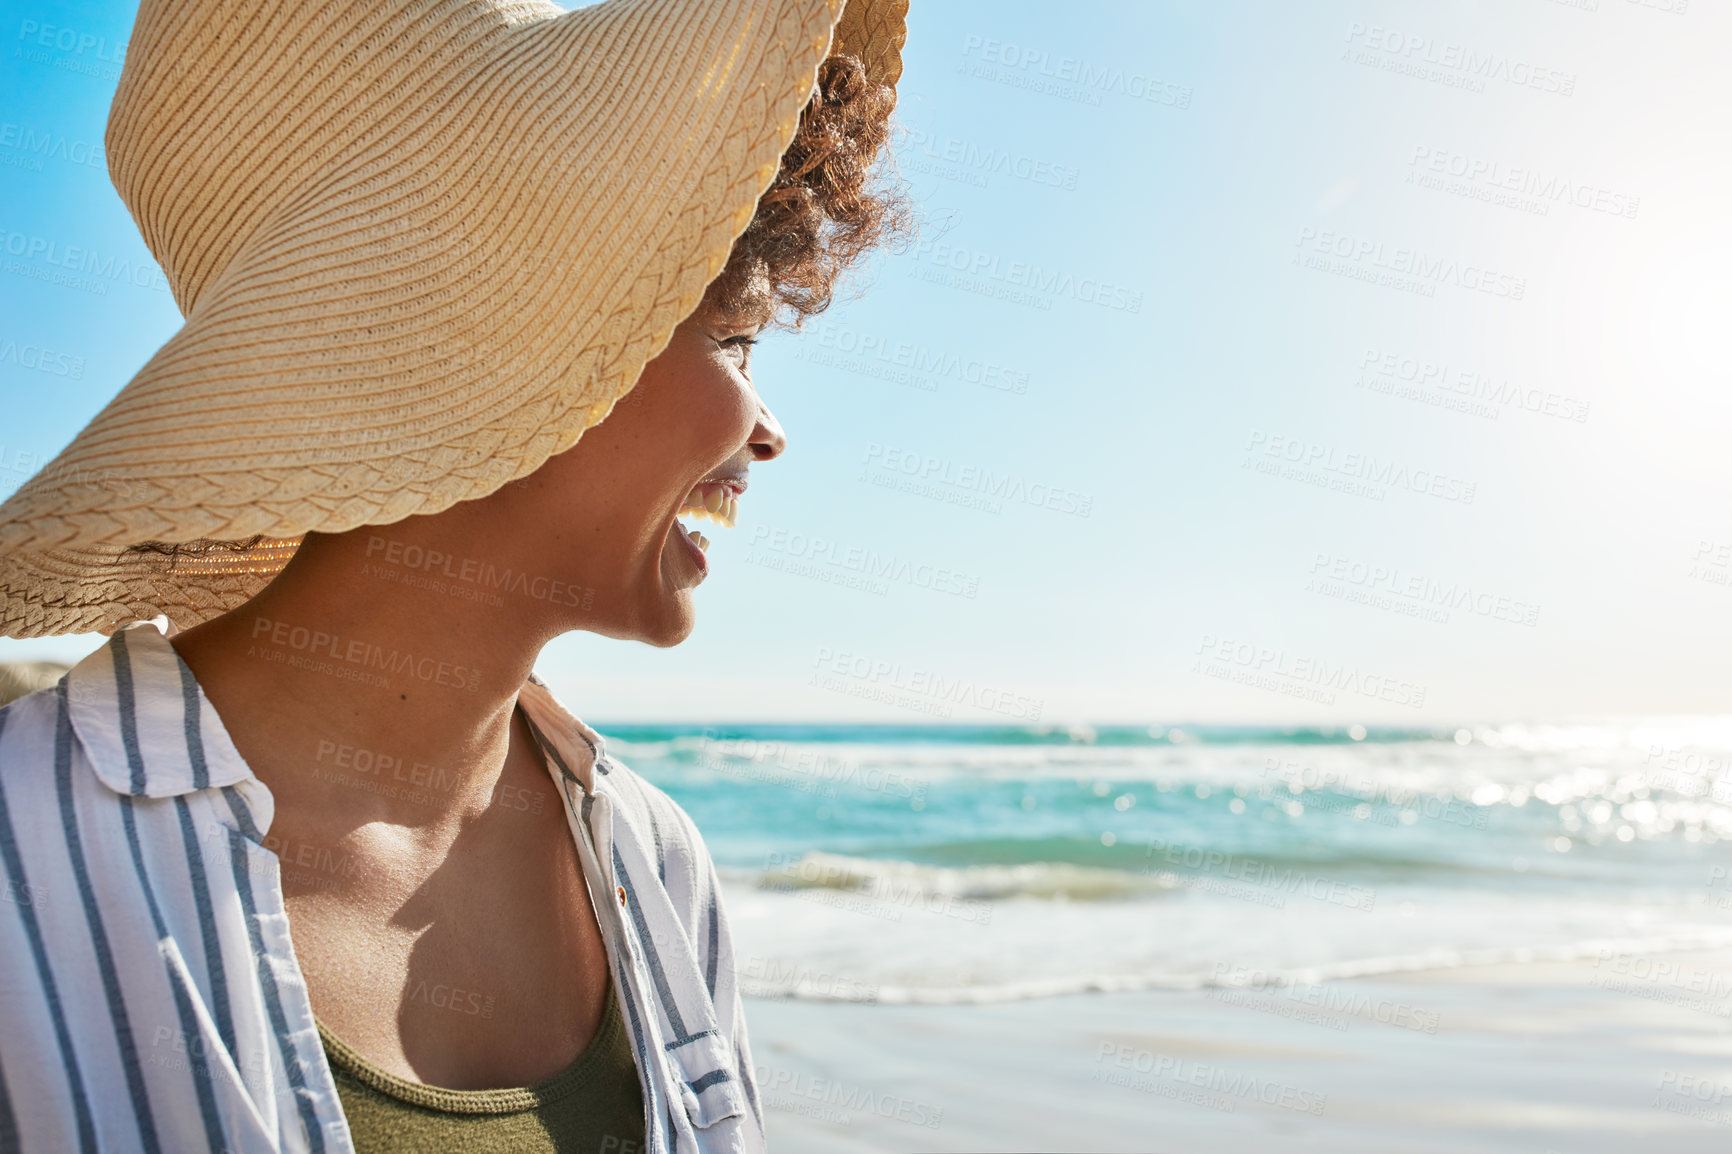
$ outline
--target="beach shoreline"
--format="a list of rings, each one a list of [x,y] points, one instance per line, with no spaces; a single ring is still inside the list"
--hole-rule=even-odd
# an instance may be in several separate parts
[[[981,1005],[882,1005],[747,998],[752,1047],[772,1146],[783,1154],[860,1154],[867,1151],[1149,1151],[1220,1154],[1287,1149],[1438,1154],[1623,1152],[1652,1141],[1671,1154],[1727,1149],[1732,1128],[1732,948],[1416,970],[1286,989],[1254,987],[1070,995]]]

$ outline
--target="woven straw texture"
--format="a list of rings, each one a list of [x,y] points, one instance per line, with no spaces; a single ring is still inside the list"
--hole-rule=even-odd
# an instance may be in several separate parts
[[[856,53],[878,82],[899,79],[907,0],[802,0],[613,0],[569,13],[537,0],[388,0],[318,4],[303,0],[143,0],[112,108],[106,138],[109,170],[187,321],[56,459],[0,506],[0,635],[23,637],[111,629],[162,613],[184,628],[244,603],[282,569],[306,531],[336,532],[442,510],[528,474],[602,420],[702,298],[775,174],[828,50]],[[267,539],[248,553],[169,558],[120,552],[137,542],[250,538]]]

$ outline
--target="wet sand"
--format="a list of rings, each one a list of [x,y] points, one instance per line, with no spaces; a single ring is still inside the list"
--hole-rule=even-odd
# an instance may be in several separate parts
[[[1336,1152],[1442,1154],[1726,1151],[1732,1139],[1732,949],[1426,971],[1276,991],[1216,990],[1083,995],[983,1006],[901,1006],[748,1000],[747,1011],[772,1147],[779,1154],[882,1151],[1159,1151],[1174,1154],[1228,1154],[1309,1149]]]

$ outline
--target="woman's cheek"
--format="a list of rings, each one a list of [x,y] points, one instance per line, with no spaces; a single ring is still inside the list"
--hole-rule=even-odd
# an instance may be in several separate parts
[[[693,451],[704,457],[716,456],[718,462],[744,444],[755,423],[757,401],[750,391],[737,384],[730,372],[725,379],[710,381],[700,395],[693,396],[685,411],[686,420],[690,422],[687,437]]]
[[[742,383],[737,378],[730,380],[731,413],[730,430],[732,434],[729,446],[730,450],[737,448],[746,442],[756,424],[759,402],[757,395],[748,383]]]

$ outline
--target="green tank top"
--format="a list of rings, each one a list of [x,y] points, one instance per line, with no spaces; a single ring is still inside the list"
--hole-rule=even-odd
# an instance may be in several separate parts
[[[457,1150],[479,1154],[556,1154],[641,1151],[644,1135],[641,1093],[635,1062],[610,981],[601,1029],[569,1067],[549,1080],[532,1087],[467,1091],[438,1088],[401,1079],[364,1060],[319,1022],[319,1031],[358,1154],[442,1154]]]

